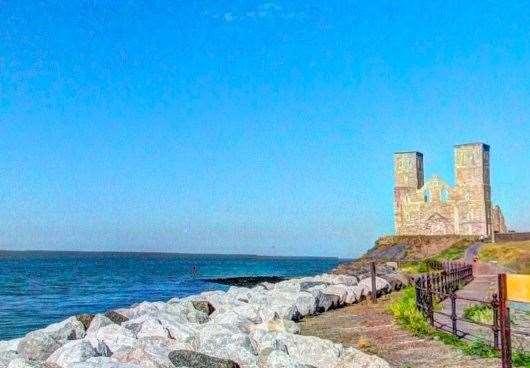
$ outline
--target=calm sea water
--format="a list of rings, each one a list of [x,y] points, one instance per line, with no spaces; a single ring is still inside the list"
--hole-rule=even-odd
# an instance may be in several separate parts
[[[0,340],[18,337],[32,330],[37,329],[75,314],[100,312],[129,305],[146,300],[154,301],[186,296],[208,290],[226,289],[226,286],[207,282],[206,278],[259,275],[296,276],[311,275],[327,271],[340,263],[337,258],[280,258],[249,256],[197,255],[146,253],[92,253],[70,252],[0,252]],[[192,271],[195,266],[197,271],[195,276]]]

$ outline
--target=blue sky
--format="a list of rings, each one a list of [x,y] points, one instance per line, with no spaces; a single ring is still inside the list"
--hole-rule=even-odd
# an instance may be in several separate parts
[[[392,232],[393,151],[418,149],[425,154],[426,176],[439,174],[453,184],[453,144],[484,140],[492,146],[492,179],[494,200],[502,205],[511,229],[530,229],[530,2],[396,1],[159,1],[155,2],[51,1],[4,1],[0,7],[0,249],[130,250],[307,255],[353,256],[370,247],[378,235]]]

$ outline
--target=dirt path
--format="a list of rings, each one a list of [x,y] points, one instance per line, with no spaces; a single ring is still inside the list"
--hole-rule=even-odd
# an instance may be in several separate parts
[[[496,368],[500,365],[498,359],[483,359],[466,356],[436,340],[415,337],[402,329],[394,323],[393,318],[386,309],[394,296],[390,295],[379,298],[378,303],[374,305],[366,301],[340,309],[328,312],[317,316],[306,318],[300,322],[302,334],[316,336],[361,349],[366,352],[380,356],[389,362],[393,367],[444,368]]]

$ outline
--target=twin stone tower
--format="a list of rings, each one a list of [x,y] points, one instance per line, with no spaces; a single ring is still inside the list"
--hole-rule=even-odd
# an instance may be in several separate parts
[[[491,200],[490,173],[490,147],[482,143],[455,145],[454,152],[456,185],[452,187],[436,175],[424,183],[423,156],[421,152],[399,152],[394,155],[395,175],[394,204],[395,212],[395,227],[397,235],[444,235],[451,234],[488,236],[495,232],[503,233],[507,232],[505,221],[499,206],[493,206]]]

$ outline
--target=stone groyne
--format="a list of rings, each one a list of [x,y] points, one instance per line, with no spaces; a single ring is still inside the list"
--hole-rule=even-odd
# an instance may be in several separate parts
[[[378,357],[316,337],[299,335],[299,327],[295,322],[304,317],[354,303],[368,296],[371,291],[371,279],[347,275],[322,274],[317,276],[291,279],[274,284],[265,282],[251,288],[230,287],[228,291],[213,291],[165,302],[146,302],[102,314],[74,316],[40,330],[34,331],[19,339],[0,342],[0,368],[140,368],[207,367],[333,368],[346,367],[371,368],[387,368],[389,364]],[[396,275],[377,277],[377,293],[387,293],[402,286],[396,279]]]

